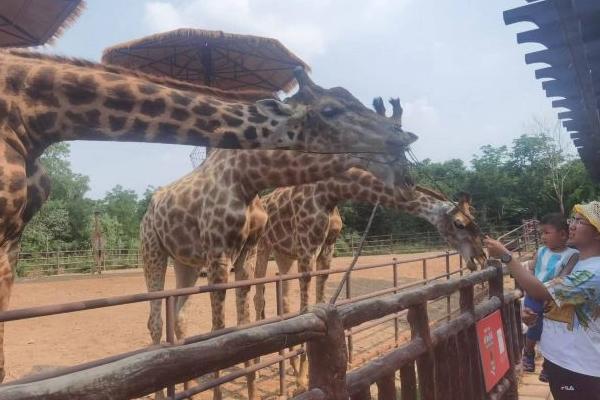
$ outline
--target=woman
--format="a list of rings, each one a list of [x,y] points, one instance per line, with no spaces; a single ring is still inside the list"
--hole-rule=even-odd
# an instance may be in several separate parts
[[[547,371],[551,392],[556,400],[586,399],[593,400],[600,400],[600,202],[594,201],[587,204],[577,204],[573,210],[574,216],[570,221],[570,234],[569,243],[580,250],[579,260],[569,275],[558,277],[544,284],[512,257],[511,253],[498,241],[488,238],[483,242],[487,245],[490,256],[497,257],[508,266],[511,274],[522,288],[532,297],[546,303],[541,341],[541,351],[545,359],[543,368]]]

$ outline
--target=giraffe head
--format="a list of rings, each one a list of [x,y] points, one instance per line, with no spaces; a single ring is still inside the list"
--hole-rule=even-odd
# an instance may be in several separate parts
[[[471,196],[467,193],[459,193],[457,203],[451,202],[444,196],[436,192],[429,189],[418,186],[414,190],[433,197],[440,202],[434,207],[434,223],[442,237],[446,239],[450,245],[457,249],[466,262],[467,267],[471,270],[476,270],[479,263],[482,267],[486,259],[485,253],[483,249],[483,236],[477,224],[473,215],[473,209],[471,205]]]
[[[263,101],[259,106],[260,111],[270,116],[280,113],[287,114],[288,122],[279,128],[288,130],[282,135],[276,135],[278,140],[282,142],[288,138],[290,142],[295,141],[306,141],[316,151],[324,151],[332,146],[338,146],[338,150],[351,149],[355,152],[374,153],[384,153],[395,155],[403,153],[408,146],[416,140],[417,136],[412,133],[403,131],[397,121],[378,114],[364,106],[361,102],[345,89],[340,87],[325,89],[315,84],[302,68],[296,68],[295,73],[299,86],[298,92],[286,100],[284,104],[269,100]],[[283,147],[286,143],[280,143],[278,147]]]

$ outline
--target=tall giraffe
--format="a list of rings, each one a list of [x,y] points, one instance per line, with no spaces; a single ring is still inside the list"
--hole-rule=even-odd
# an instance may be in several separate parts
[[[376,170],[385,164],[385,157],[378,163],[371,164],[371,160],[347,154],[322,155],[290,151],[279,151],[213,150],[203,164],[187,175],[167,186],[158,190],[153,196],[141,223],[140,238],[146,283],[149,291],[163,291],[168,257],[174,260],[177,288],[194,286],[201,267],[208,268],[208,284],[227,283],[229,270],[234,267],[236,280],[245,280],[253,276],[256,241],[266,223],[266,213],[262,211],[257,195],[264,189],[316,181],[339,174],[355,166],[368,167]],[[210,292],[212,315],[212,330],[224,329],[225,316],[224,307],[225,291]],[[151,301],[148,325],[153,343],[159,343],[162,335],[161,301]],[[236,289],[236,300],[238,324],[245,324],[250,321],[248,298],[250,287]],[[186,336],[185,307],[187,296],[179,296],[176,306],[176,334],[179,340]],[[251,375],[248,380],[249,398],[255,398],[253,379]],[[402,163],[396,173],[404,173]],[[387,177],[387,167],[380,172]],[[401,180],[394,175],[394,181]]]
[[[320,152],[389,152],[400,151],[417,137],[400,129],[397,125],[369,110],[342,88],[323,89],[313,83],[303,71],[296,71],[300,90],[285,103],[272,99],[255,100],[257,93],[236,95],[164,78],[158,78],[117,67],[27,52],[7,51],[0,54],[0,145],[0,312],[8,308],[21,235],[26,224],[46,200],[50,189],[50,181],[37,159],[51,143],[67,140],[129,141],[205,145],[218,148],[232,148],[295,149]],[[3,346],[4,324],[0,322],[0,382],[5,376]]]

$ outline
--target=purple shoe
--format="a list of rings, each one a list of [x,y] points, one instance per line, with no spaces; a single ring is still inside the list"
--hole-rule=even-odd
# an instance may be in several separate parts
[[[522,361],[523,370],[526,372],[535,372],[535,352],[529,353],[524,352],[523,354]]]

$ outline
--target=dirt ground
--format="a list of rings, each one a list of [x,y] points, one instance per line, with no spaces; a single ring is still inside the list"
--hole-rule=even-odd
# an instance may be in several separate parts
[[[52,368],[73,365],[147,346],[151,342],[146,326],[149,306],[145,303],[127,305],[10,322],[6,324],[5,343],[7,381]],[[16,282],[11,299],[11,309],[45,305],[146,292],[142,270],[131,270],[127,272],[106,273],[101,276],[62,276]],[[353,272],[351,285],[353,297],[392,286],[393,280],[392,266]],[[355,364],[377,345],[393,339],[393,322],[358,334],[354,339]],[[210,306],[208,293],[190,297],[189,335],[210,331]],[[400,264],[399,271],[401,282],[409,283],[422,279],[422,261]],[[366,265],[389,262],[394,256],[400,261],[444,253],[436,252],[405,255],[363,256],[358,265]],[[270,398],[277,393],[276,369],[264,372],[261,383],[258,390],[262,398]],[[445,273],[445,257],[427,261],[428,279]],[[235,325],[236,317],[234,292],[228,292],[226,302],[227,326]],[[275,285],[267,285],[267,317],[275,316]],[[244,379],[240,379],[225,386],[230,393],[226,398],[236,397],[243,389]],[[328,297],[334,292],[341,278],[340,274],[329,278],[327,285]],[[291,289],[292,309],[298,309],[299,298],[298,285],[294,282]],[[348,266],[351,258],[334,258],[333,268]],[[173,271],[169,267],[166,288],[175,288]],[[451,270],[458,270],[458,257],[454,255],[451,259]],[[276,267],[271,262],[268,272],[269,276],[275,275]],[[314,279],[311,286],[311,302],[314,301]],[[198,285],[206,284],[205,278],[199,278]],[[252,302],[250,315],[254,316]]]

